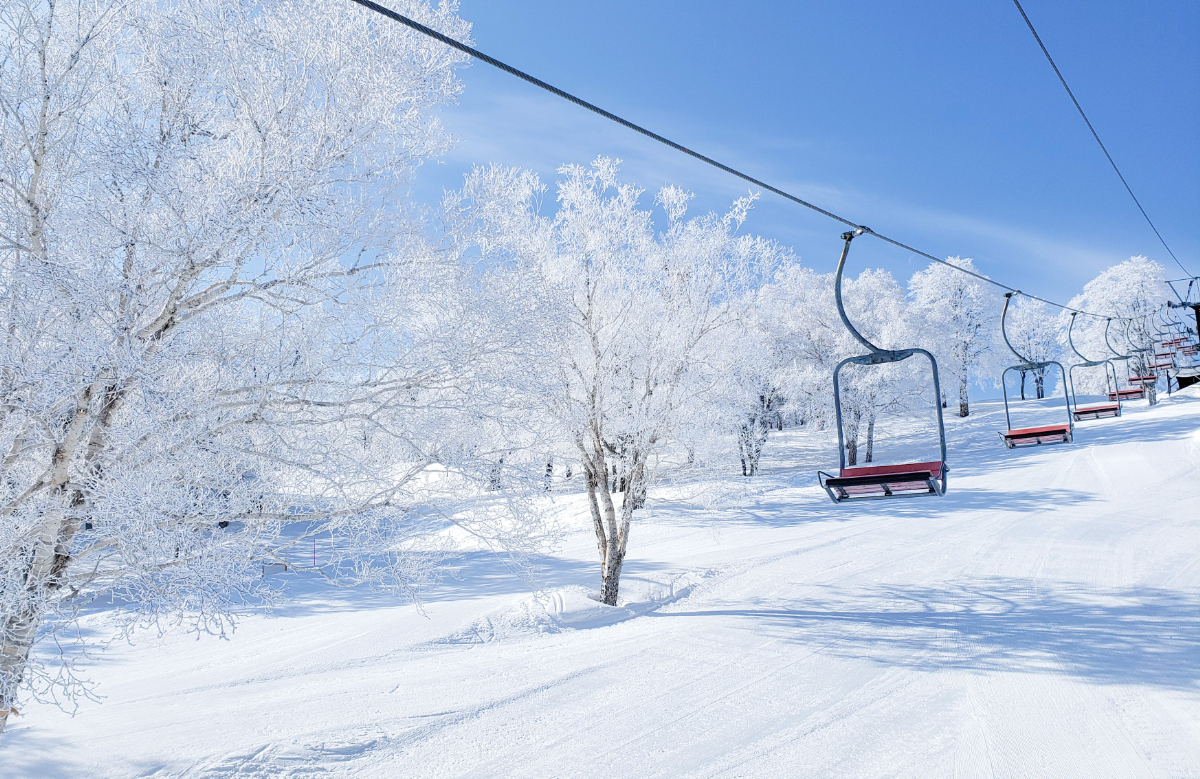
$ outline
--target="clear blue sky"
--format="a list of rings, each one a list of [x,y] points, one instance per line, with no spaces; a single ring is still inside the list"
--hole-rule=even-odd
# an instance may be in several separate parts
[[[590,3],[541,0],[462,0],[460,14],[471,23],[478,48],[599,105],[762,179],[931,253],[973,257],[984,272],[1008,283],[1064,302],[1100,270],[1137,253],[1167,265],[1169,278],[1183,276],[1147,226],[1094,142],[1010,0],[917,2],[846,1],[721,3],[704,0],[610,0]],[[1193,273],[1200,273],[1200,4],[1194,1],[1026,0],[1024,6],[1115,159],[1174,252]],[[694,191],[696,210],[724,209],[747,185],[678,154],[478,62],[462,72],[466,92],[442,117],[459,143],[438,165],[423,167],[414,194],[432,204],[443,187],[455,187],[472,164],[499,163],[535,169],[549,183],[564,162],[586,163],[601,154],[622,158],[625,177],[652,192],[666,182]],[[828,272],[835,266],[843,226],[764,192],[746,228],[791,246],[809,267]],[[855,243],[855,263],[891,269],[902,281],[924,261],[871,239]]]

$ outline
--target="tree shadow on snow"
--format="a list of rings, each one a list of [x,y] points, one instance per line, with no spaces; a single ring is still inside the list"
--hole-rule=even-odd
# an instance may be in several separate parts
[[[947,495],[940,497],[934,496],[885,500],[863,500],[834,505],[823,491],[813,491],[798,498],[792,496],[787,500],[764,499],[753,505],[723,512],[718,522],[723,526],[748,525],[784,527],[815,521],[853,521],[865,518],[893,517],[898,520],[909,520],[915,518],[941,518],[962,512],[983,510],[988,511],[998,510],[1021,513],[1045,512],[1099,500],[1098,496],[1083,491],[1064,489],[1044,489],[1022,493],[1020,483],[1011,490],[1000,491],[977,488],[957,489],[952,470]]]
[[[864,593],[832,593],[822,602],[797,602],[794,608],[750,608],[653,614],[657,618],[734,616],[748,619],[750,630],[804,643],[833,641],[827,653],[927,671],[1016,672],[1072,676],[1107,684],[1144,684],[1195,691],[1200,681],[1200,595],[1150,587],[1138,587],[1102,590],[1075,584],[996,578],[949,588],[886,588]]]
[[[421,587],[416,595],[421,603],[456,601],[502,595],[529,594],[536,589],[547,589],[594,579],[598,568],[589,562],[548,556],[536,556],[522,562],[486,550],[457,554],[437,580]],[[290,617],[316,613],[358,611],[393,606],[411,607],[414,601],[407,595],[372,590],[369,586],[337,587],[318,574],[310,572],[277,574],[290,600],[272,611],[277,615]]]
[[[4,735],[4,741],[0,745],[0,767],[5,777],[36,777],[40,779],[74,779],[80,775],[78,764],[72,764],[52,756],[56,752],[62,752],[62,742],[44,729],[9,724]]]

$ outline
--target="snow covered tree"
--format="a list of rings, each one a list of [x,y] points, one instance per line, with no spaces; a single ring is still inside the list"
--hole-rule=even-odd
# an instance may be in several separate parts
[[[742,476],[753,476],[758,473],[763,452],[772,429],[782,429],[784,415],[794,409],[787,395],[793,359],[786,332],[774,326],[776,294],[770,279],[764,279],[743,304],[747,315],[718,334],[722,342],[714,351],[718,364],[714,372],[721,380],[709,391],[697,397],[697,407],[689,413],[710,418],[702,427],[709,437],[718,432],[728,435],[735,443]],[[788,253],[781,260],[783,267],[795,267],[796,259]]]
[[[545,336],[527,359],[553,388],[542,395],[546,415],[574,446],[583,471],[600,562],[602,602],[615,606],[634,513],[642,506],[658,474],[658,458],[690,423],[688,400],[717,383],[712,371],[720,341],[713,336],[743,316],[744,293],[757,278],[768,276],[781,251],[772,243],[738,233],[753,199],[740,199],[728,214],[685,218],[689,194],[671,186],[660,190],[655,201],[665,212],[666,230],[656,235],[651,213],[639,208],[640,189],[617,181],[618,162],[600,157],[589,168],[570,164],[560,169],[557,213],[552,219],[538,214],[542,186],[529,174],[495,168],[475,171],[465,183],[462,212],[478,227],[482,253],[527,279],[536,298],[529,309]]]
[[[981,285],[971,277],[941,263],[931,263],[927,269],[914,274],[908,285],[913,308],[926,324],[922,331],[925,347],[934,354],[946,378],[958,383],[959,417],[969,416],[969,385],[972,380],[978,378],[985,356],[990,353],[999,328],[999,308],[992,296],[986,294]],[[972,272],[977,272],[971,259],[947,258],[949,264]],[[952,382],[943,380],[943,387]]]
[[[1086,284],[1082,292],[1069,302],[1069,306],[1100,314],[1104,317],[1077,316],[1072,336],[1081,353],[1091,359],[1107,359],[1114,356],[1109,340],[1118,352],[1132,355],[1128,369],[1143,375],[1151,372],[1152,349],[1156,340],[1153,324],[1154,315],[1171,296],[1162,265],[1143,256],[1135,256],[1104,271]],[[1106,390],[1107,384],[1100,369],[1089,371],[1076,371],[1077,391],[1098,393]],[[1059,318],[1059,340],[1065,347],[1070,319],[1069,312],[1063,312]],[[1124,351],[1127,346],[1148,351]],[[1126,323],[1131,342],[1125,340]],[[1114,317],[1111,326],[1106,317]],[[1108,342],[1104,335],[1108,327]]]
[[[799,266],[789,268],[760,293],[760,315],[783,352],[782,393],[819,425],[833,423],[832,373],[843,358],[863,353],[866,349],[847,332],[837,312],[833,291],[834,274],[819,274]],[[876,419],[885,412],[906,413],[923,386],[908,363],[865,370],[845,369],[842,383],[843,421],[848,464],[858,464],[861,443],[865,462],[875,460]],[[885,348],[899,348],[912,340],[905,296],[889,272],[881,270],[865,270],[857,279],[843,279],[843,300],[849,317],[866,337]]]
[[[471,355],[447,320],[465,310],[455,272],[425,245],[396,201],[418,161],[446,147],[447,138],[427,109],[457,94],[453,68],[462,55],[349,5],[314,2],[12,0],[0,10],[0,297],[5,327],[0,356],[0,445],[4,452],[0,497],[0,730],[22,691],[78,693],[70,673],[41,666],[30,653],[36,639],[97,598],[118,598],[124,625],[184,622],[199,631],[224,632],[233,606],[272,598],[259,575],[259,563],[279,559],[306,533],[334,533],[345,539],[330,576],[403,590],[418,581],[431,557],[411,548],[404,534],[416,477],[438,458],[424,434],[464,392],[457,366]],[[402,10],[461,38],[468,30],[449,3],[435,9],[414,0]]]
[[[1057,319],[1049,314],[1047,306],[1042,302],[1022,296],[1015,296],[1009,310],[1006,324],[1008,337],[1016,351],[1035,362],[1044,362],[1055,359],[1058,352],[1058,330]],[[1045,368],[1032,371],[1036,398],[1045,398]],[[1021,399],[1025,398],[1027,371],[1020,371],[1020,387]]]

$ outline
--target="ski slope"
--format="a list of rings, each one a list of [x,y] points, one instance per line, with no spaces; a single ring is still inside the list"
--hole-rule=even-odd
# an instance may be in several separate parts
[[[428,594],[424,612],[366,592],[330,593],[296,580],[299,601],[270,617],[247,617],[231,641],[173,635],[98,648],[85,666],[105,700],[86,704],[72,717],[49,705],[31,705],[0,740],[2,777],[1036,777],[1200,777],[1200,395],[1194,387],[1153,407],[1131,402],[1122,418],[1079,424],[1075,444],[1007,451],[995,436],[1005,419],[999,402],[977,403],[970,418],[947,417],[951,468],[947,497],[834,506],[816,486],[814,472],[837,461],[826,434],[788,431],[770,439],[761,477],[722,484],[719,501],[701,487],[662,489],[633,531],[619,608],[603,607],[585,596],[596,584],[595,545],[580,496],[560,496],[557,505],[579,528],[544,565],[537,594],[488,553],[468,554],[458,575]]]

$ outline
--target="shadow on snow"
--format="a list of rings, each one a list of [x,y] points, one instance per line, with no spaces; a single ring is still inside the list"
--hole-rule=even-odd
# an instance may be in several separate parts
[[[971,672],[1017,672],[1062,674],[1108,684],[1146,684],[1194,691],[1200,683],[1200,595],[1147,587],[1100,590],[1081,585],[998,578],[950,588],[881,588],[875,592],[855,593],[852,608],[836,607],[848,598],[831,592],[827,607],[814,602],[797,603],[794,608],[740,608],[652,614],[653,618],[739,617],[748,621],[747,629],[795,641],[834,640],[828,652],[847,657],[869,657],[880,663],[904,665],[926,671],[960,669]]]

